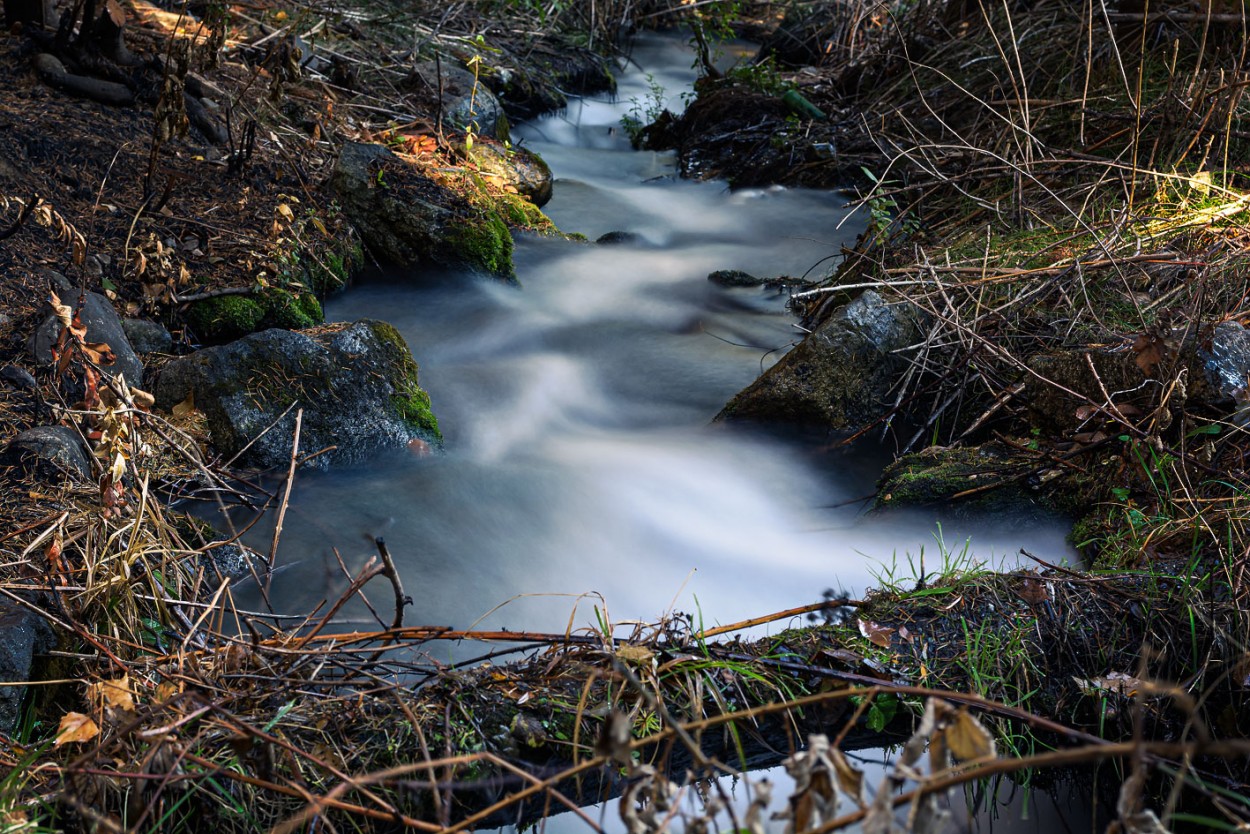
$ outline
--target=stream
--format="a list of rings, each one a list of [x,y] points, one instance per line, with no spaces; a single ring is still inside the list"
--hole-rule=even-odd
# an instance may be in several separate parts
[[[327,303],[328,320],[383,319],[395,325],[410,344],[446,438],[444,452],[423,458],[399,451],[359,465],[297,475],[278,555],[271,596],[278,611],[299,614],[339,595],[348,582],[333,551],[354,572],[374,553],[373,538],[385,537],[413,600],[406,623],[553,632],[596,624],[595,605],[615,623],[685,612],[710,627],[816,602],[826,588],[857,594],[882,581],[911,581],[923,555],[927,572],[957,558],[1012,565],[1021,546],[1057,562],[1071,556],[1062,524],[1013,526],[1000,517],[972,522],[943,519],[933,511],[863,515],[864,502],[885,459],[880,453],[831,449],[829,439],[709,423],[722,406],[802,337],[780,291],[757,288],[723,288],[705,278],[714,269],[740,269],[761,276],[819,274],[864,225],[840,193],[778,188],[732,192],[722,183],[680,181],[672,154],[633,151],[620,125],[620,117],[662,85],[671,108],[695,80],[688,43],[676,36],[648,35],[637,40],[633,66],[621,74],[617,99],[575,101],[566,113],[516,128],[515,138],[545,156],[557,179],[547,212],[561,229],[595,238],[611,230],[634,233],[636,241],[611,245],[529,237],[518,239],[515,260],[522,287],[434,270],[367,283]],[[272,527],[262,520],[247,540],[266,553]],[[345,618],[364,624],[365,608],[348,606]],[[244,586],[236,597],[244,605],[261,604]],[[443,660],[466,656],[456,646]]]
[[[780,291],[758,288],[724,288],[706,280],[711,270],[741,269],[761,277],[821,275],[864,225],[841,194],[778,188],[732,192],[722,183],[680,181],[672,154],[633,151],[619,121],[625,112],[644,112],[660,87],[671,109],[694,82],[690,46],[677,35],[640,36],[615,100],[575,100],[566,113],[516,128],[513,137],[544,156],[557,178],[547,213],[561,229],[594,239],[608,232],[631,232],[631,241],[609,245],[528,237],[518,240],[515,259],[522,288],[440,270],[377,279],[329,301],[327,319],[383,318],[400,329],[416,357],[446,438],[443,452],[424,457],[396,451],[356,466],[302,473],[296,477],[270,594],[278,612],[303,613],[338,595],[374,552],[373,538],[385,537],[413,601],[405,623],[553,632],[688,613],[696,627],[730,623],[814,602],[829,588],[855,595],[884,582],[913,583],[922,561],[927,572],[974,560],[995,567],[1016,565],[1022,547],[1056,562],[1073,558],[1062,524],[1012,523],[1013,519],[954,520],[933,511],[864,514],[885,453],[838,449],[827,437],[710,423],[722,406],[802,337]],[[991,813],[962,814],[966,830],[1063,831],[1051,798],[1039,798],[1043,810],[1020,824],[1019,791],[997,826]],[[454,662],[482,652],[481,646],[445,643],[428,650],[437,659]],[[251,546],[267,552],[273,520],[264,518],[248,535]],[[343,610],[343,626],[376,624],[354,603]],[[235,595],[240,606],[260,610],[260,593],[244,584]],[[549,832],[585,827],[565,814],[544,824]],[[757,634],[803,624],[795,618],[755,629]],[[385,614],[389,592],[380,582],[373,594]],[[875,786],[885,765],[862,762]],[[596,811],[618,830],[612,804]],[[785,771],[769,772],[784,798]]]

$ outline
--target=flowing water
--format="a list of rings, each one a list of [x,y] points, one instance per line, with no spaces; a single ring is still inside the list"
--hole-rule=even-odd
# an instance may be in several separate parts
[[[732,193],[722,184],[679,181],[671,154],[632,151],[619,123],[623,112],[646,109],[653,80],[635,67],[621,74],[618,100],[575,101],[566,114],[518,128],[514,135],[546,158],[558,179],[548,213],[561,229],[595,238],[609,231],[632,232],[633,243],[608,245],[528,238],[517,241],[516,264],[523,288],[429,269],[360,286],[326,305],[330,319],[379,318],[395,324],[411,346],[446,436],[445,451],[426,457],[395,451],[353,467],[297,475],[271,594],[278,611],[300,614],[341,593],[348,583],[334,550],[353,573],[374,553],[373,537],[386,537],[413,601],[406,623],[554,632],[596,623],[595,605],[615,622],[687,611],[708,627],[815,602],[827,587],[859,593],[883,578],[913,576],[909,560],[940,569],[943,551],[993,563],[1014,562],[1021,546],[1060,562],[1071,555],[1060,523],[1022,527],[1003,518],[958,523],[929,511],[866,517],[861,510],[884,459],[879,453],[838,451],[824,438],[709,423],[722,406],[801,337],[778,291],[718,287],[705,279],[712,270],[734,268],[764,276],[818,274],[863,225],[838,193],[769,189]],[[694,80],[688,45],[676,37],[642,37],[633,55],[675,106]],[[1003,811],[1015,824],[1003,828],[984,812],[966,824],[977,830],[1062,831],[1045,797],[1031,823],[1019,824],[1019,809]],[[443,660],[465,658],[479,647],[439,645]],[[272,533],[263,520],[248,539],[264,552]],[[548,821],[546,831],[585,829],[568,815]],[[257,592],[240,587],[241,603],[258,608]],[[868,763],[869,782],[879,783],[884,765]],[[786,795],[784,771],[774,770],[778,799]],[[348,607],[345,619],[363,621],[365,610]],[[592,812],[613,822],[611,803]]]
[[[830,451],[824,438],[770,436],[747,428],[709,424],[722,405],[801,338],[781,293],[763,289],[724,289],[705,280],[710,271],[734,267],[762,276],[818,272],[863,226],[838,193],[775,188],[732,193],[721,183],[679,181],[670,154],[633,151],[620,127],[621,115],[651,95],[649,76],[634,68],[622,73],[617,101],[576,101],[566,114],[516,129],[516,136],[547,159],[557,178],[548,213],[561,229],[594,238],[608,231],[634,232],[634,242],[612,246],[528,237],[517,242],[516,261],[522,287],[431,270],[356,287],[326,306],[329,319],[380,318],[395,324],[412,348],[446,436],[445,451],[428,457],[392,452],[358,466],[297,475],[272,591],[275,607],[294,614],[339,594],[347,582],[332,550],[354,571],[374,552],[372,538],[385,536],[414,599],[406,623],[556,631],[595,623],[592,602],[616,620],[656,618],[672,609],[694,613],[710,626],[815,602],[826,587],[861,592],[897,559],[902,569],[924,549],[927,569],[939,567],[937,535],[956,552],[969,536],[976,559],[998,563],[1024,546],[1058,561],[1069,555],[1060,524],[1007,530],[1002,520],[943,524],[933,511],[864,518],[857,499],[872,491],[880,456]],[[653,36],[640,40],[633,58],[651,71],[673,106],[694,79],[688,46],[679,38]],[[252,542],[265,551],[269,535],[261,524]]]

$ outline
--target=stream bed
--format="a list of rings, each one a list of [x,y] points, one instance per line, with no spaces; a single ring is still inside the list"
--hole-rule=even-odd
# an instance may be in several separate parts
[[[720,407],[802,337],[779,290],[721,287],[706,280],[714,269],[739,269],[761,276],[819,274],[863,226],[840,193],[777,188],[732,192],[722,183],[680,181],[672,154],[634,151],[620,125],[621,114],[646,106],[660,86],[671,108],[694,81],[689,45],[679,36],[640,37],[615,100],[575,100],[566,113],[516,128],[515,138],[545,156],[557,179],[547,212],[561,229],[595,238],[609,231],[629,232],[634,240],[611,245],[538,238],[518,239],[515,259],[521,287],[441,270],[371,281],[329,301],[327,319],[380,318],[394,324],[409,342],[446,437],[445,450],[428,457],[392,452],[359,465],[297,475],[270,594],[278,611],[299,614],[339,595],[348,582],[333,551],[354,572],[374,553],[373,537],[385,537],[413,600],[406,623],[554,632],[596,624],[595,605],[616,622],[687,612],[708,627],[816,602],[827,587],[855,594],[883,581],[910,579],[923,550],[927,571],[941,569],[942,551],[998,566],[1023,547],[1057,562],[1071,555],[1061,524],[1012,526],[999,517],[978,522],[943,520],[933,511],[864,516],[863,508],[884,459],[879,453],[838,451],[827,438],[710,424]],[[251,545],[267,553],[271,527],[263,520],[249,535]],[[347,607],[345,620],[364,623],[364,607]],[[260,605],[245,586],[238,601]],[[447,660],[466,656],[450,645]]]

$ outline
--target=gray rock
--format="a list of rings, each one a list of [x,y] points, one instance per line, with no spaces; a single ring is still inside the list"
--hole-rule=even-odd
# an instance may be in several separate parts
[[[123,373],[128,384],[139,387],[143,381],[143,365],[128,340],[120,318],[107,298],[96,293],[87,292],[80,317],[87,330],[86,340],[91,343],[107,343],[117,358],[113,365],[103,370],[112,374]],[[36,329],[29,346],[32,354],[38,363],[50,369],[54,367],[53,350],[59,337],[61,328],[55,316],[50,315]],[[78,291],[63,276],[50,272],[50,278],[62,302],[77,309]]]
[[[382,449],[400,449],[417,436],[435,442],[442,440],[425,392],[418,385],[418,368],[401,336],[387,323],[363,320],[350,324],[337,324],[302,332],[273,329],[251,335],[230,344],[204,349],[166,364],[158,375],[153,388],[158,407],[167,409],[193,395],[196,407],[205,413],[213,443],[221,454],[231,457],[248,447],[240,459],[243,464],[265,468],[283,466],[289,463],[297,409],[303,409],[300,451],[311,452],[335,445],[336,449],[313,460],[314,467],[357,460]],[[275,427],[252,443],[276,419]]]
[[[55,644],[55,635],[43,619],[26,608],[9,601],[0,601],[0,683],[19,683],[31,680],[33,662],[36,655],[49,651]],[[0,732],[10,734],[17,728],[21,714],[21,706],[27,688],[22,686],[2,686],[0,690]]]
[[[431,90],[438,92],[441,80],[441,99],[444,118],[458,128],[504,141],[509,138],[508,122],[501,106],[494,93],[471,72],[463,68],[442,61],[441,66],[432,61],[417,64],[409,83],[425,84]]]
[[[210,549],[201,555],[200,564],[204,567],[206,577],[215,578],[219,573],[222,578],[238,579],[252,576],[254,571],[259,576],[267,570],[264,557],[254,551],[236,544],[225,544]]]
[[[1235,322],[1221,322],[1214,330],[1209,350],[1200,347],[1199,356],[1213,393],[1217,398],[1226,402],[1235,401],[1239,395],[1244,399],[1246,390],[1250,385],[1250,330]]]
[[[716,418],[776,421],[821,425],[834,430],[854,430],[884,415],[890,406],[889,391],[906,366],[905,360],[893,352],[919,341],[920,317],[916,309],[903,303],[888,303],[874,291],[867,291],[836,312],[781,360],[735,397]]]
[[[544,205],[551,199],[553,192],[553,177],[550,169],[541,156],[524,148],[507,148],[496,142],[482,142],[474,145],[472,159],[482,173],[496,176],[506,184],[515,188],[518,193],[540,207]]]
[[[21,390],[34,391],[37,387],[37,382],[31,373],[23,368],[13,365],[8,365],[0,369],[0,376],[5,382],[13,387]]]
[[[710,273],[707,277],[708,281],[723,287],[755,287],[763,284],[764,280],[756,277],[744,271],[732,270],[720,270]]]
[[[25,430],[14,437],[0,454],[0,462],[17,467],[51,481],[60,480],[67,475],[83,479],[91,478],[90,456],[78,433],[72,429],[64,426],[44,426]]]
[[[145,319],[128,319],[122,319],[122,327],[133,349],[139,353],[167,353],[172,349],[173,339],[170,333],[164,326],[157,322]]]

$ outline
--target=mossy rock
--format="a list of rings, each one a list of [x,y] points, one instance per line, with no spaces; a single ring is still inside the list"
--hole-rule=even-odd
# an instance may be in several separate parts
[[[202,342],[212,344],[227,342],[255,332],[265,317],[265,308],[254,297],[241,295],[225,295],[201,300],[191,304],[186,314],[187,321]]]
[[[444,244],[449,250],[445,257],[455,262],[460,262],[493,275],[515,281],[515,270],[512,259],[513,241],[507,225],[497,212],[485,210],[474,217],[462,219],[453,226]]]
[[[343,211],[359,231],[364,244],[380,263],[406,267],[428,262],[450,267],[463,267],[510,281],[515,280],[511,236],[505,221],[491,201],[474,200],[432,180],[428,176],[381,145],[345,142],[331,179],[331,186],[341,203]]]
[[[400,334],[387,323],[363,319],[350,324],[335,323],[304,331],[270,329],[171,361],[162,368],[153,389],[159,408],[167,409],[189,397],[206,418],[213,445],[227,457],[243,452],[241,463],[262,468],[285,466],[289,462],[296,414],[302,408],[301,452],[335,447],[333,451],[313,459],[315,467],[359,460],[386,450],[402,450],[414,437],[436,445],[442,440],[427,394],[420,388],[417,365]]]
[[[201,342],[205,344],[222,344],[270,327],[289,329],[302,329],[313,327],[325,320],[320,303],[314,295],[308,292],[296,293],[278,287],[270,287],[252,295],[225,295],[194,302],[187,311],[186,318]]]
[[[285,329],[304,329],[316,326],[324,321],[324,314],[320,304],[314,295],[307,293],[296,294],[284,289],[272,287],[260,292],[259,297],[265,309],[264,324]]]
[[[1056,466],[1047,458],[997,441],[978,446],[949,448],[933,447],[900,458],[885,468],[879,480],[875,509],[938,505],[948,506],[958,514],[989,511],[1011,514],[1022,520],[1058,514],[1074,517],[1090,506],[1099,492],[1096,479]]]
[[[894,386],[909,362],[900,352],[919,341],[922,313],[905,301],[888,300],[869,289],[834,314],[726,406],[717,419],[725,419],[810,424],[837,431],[854,431],[882,417],[892,407]]]

